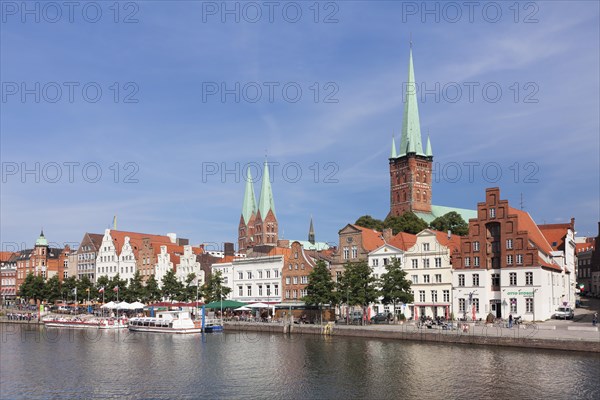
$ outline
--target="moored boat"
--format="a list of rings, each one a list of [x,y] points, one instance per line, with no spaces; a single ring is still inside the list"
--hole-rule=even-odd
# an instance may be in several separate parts
[[[42,320],[42,321],[46,327],[65,328],[84,328],[107,329],[118,329],[127,327],[127,319],[123,318],[118,319],[108,318],[92,318],[88,319],[76,317],[71,318],[57,317],[52,318],[47,318]]]
[[[128,327],[130,331],[141,332],[170,333],[180,334],[201,333],[202,329],[201,322],[192,320],[188,311],[162,311],[162,312],[158,312],[156,317],[137,317],[129,319]]]

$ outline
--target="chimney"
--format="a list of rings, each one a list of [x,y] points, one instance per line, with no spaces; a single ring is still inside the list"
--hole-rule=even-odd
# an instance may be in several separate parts
[[[391,228],[386,228],[384,229],[383,230],[383,239],[386,243],[387,242],[391,239],[393,235],[392,230]]]
[[[450,231],[452,230],[448,230],[447,233],[447,238],[450,239],[451,239],[452,232]]]
[[[229,242],[225,242],[224,245],[224,255],[227,256],[234,256],[235,252],[234,251],[234,244]]]
[[[176,233],[167,233],[166,236],[168,236],[170,239],[171,243],[175,244],[176,243],[176,239],[177,237]]]

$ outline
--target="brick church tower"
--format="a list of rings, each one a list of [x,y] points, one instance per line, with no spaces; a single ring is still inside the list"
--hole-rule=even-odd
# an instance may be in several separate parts
[[[270,177],[267,160],[265,160],[262,178],[262,182],[259,203],[256,203],[253,185],[253,180],[248,168],[242,212],[238,228],[238,248],[240,252],[259,245],[269,245],[276,246],[278,239],[278,223],[275,211],[274,200],[270,181]]]
[[[433,157],[429,136],[427,139],[426,150],[423,152],[415,81],[411,46],[409,58],[409,70],[404,107],[402,133],[399,152],[397,152],[394,138],[392,138],[392,146],[391,155],[389,159],[390,171],[390,216],[398,216],[408,211],[417,212],[431,213],[431,202],[432,164]]]

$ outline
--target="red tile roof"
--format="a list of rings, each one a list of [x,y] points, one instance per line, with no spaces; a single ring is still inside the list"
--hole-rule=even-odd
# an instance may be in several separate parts
[[[416,235],[404,232],[400,232],[389,240],[387,243],[399,249],[406,251],[416,243]]]
[[[0,251],[0,262],[7,262],[11,258],[14,253],[12,252],[4,251]]]
[[[576,243],[576,253],[592,250],[594,249],[594,243],[590,243],[586,242],[587,243]]]
[[[567,234],[567,230],[571,228],[571,226],[568,222],[563,224],[547,224],[537,225],[548,242],[554,250],[560,250],[564,249],[564,240]]]
[[[378,248],[385,243],[382,237],[382,233],[373,229],[369,228],[365,228],[354,224],[349,224],[354,228],[361,231],[362,240],[362,244],[364,249],[369,252],[374,250]]]
[[[525,211],[509,207],[510,212],[517,215],[518,231],[527,231],[530,240],[535,243],[538,248],[542,251],[549,255],[553,250],[552,245],[551,247],[546,238],[542,233],[529,214]]]
[[[459,251],[460,249],[460,235],[451,234],[448,238],[448,233],[434,230],[432,230],[436,235],[437,241],[442,245],[449,248],[451,254],[453,252],[456,250]]]
[[[149,239],[153,243],[172,244],[171,239],[167,236],[149,234],[134,232],[121,231],[115,230],[111,230],[110,233],[118,255],[120,254],[125,240],[125,237],[128,236],[135,254],[137,255],[138,250],[141,248],[143,239]]]

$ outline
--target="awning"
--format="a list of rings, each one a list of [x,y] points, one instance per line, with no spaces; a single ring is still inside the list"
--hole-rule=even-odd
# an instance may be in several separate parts
[[[233,308],[238,308],[244,306],[248,305],[247,304],[242,302],[231,300],[225,300],[221,301],[217,301],[206,304],[204,307],[208,309]]]

